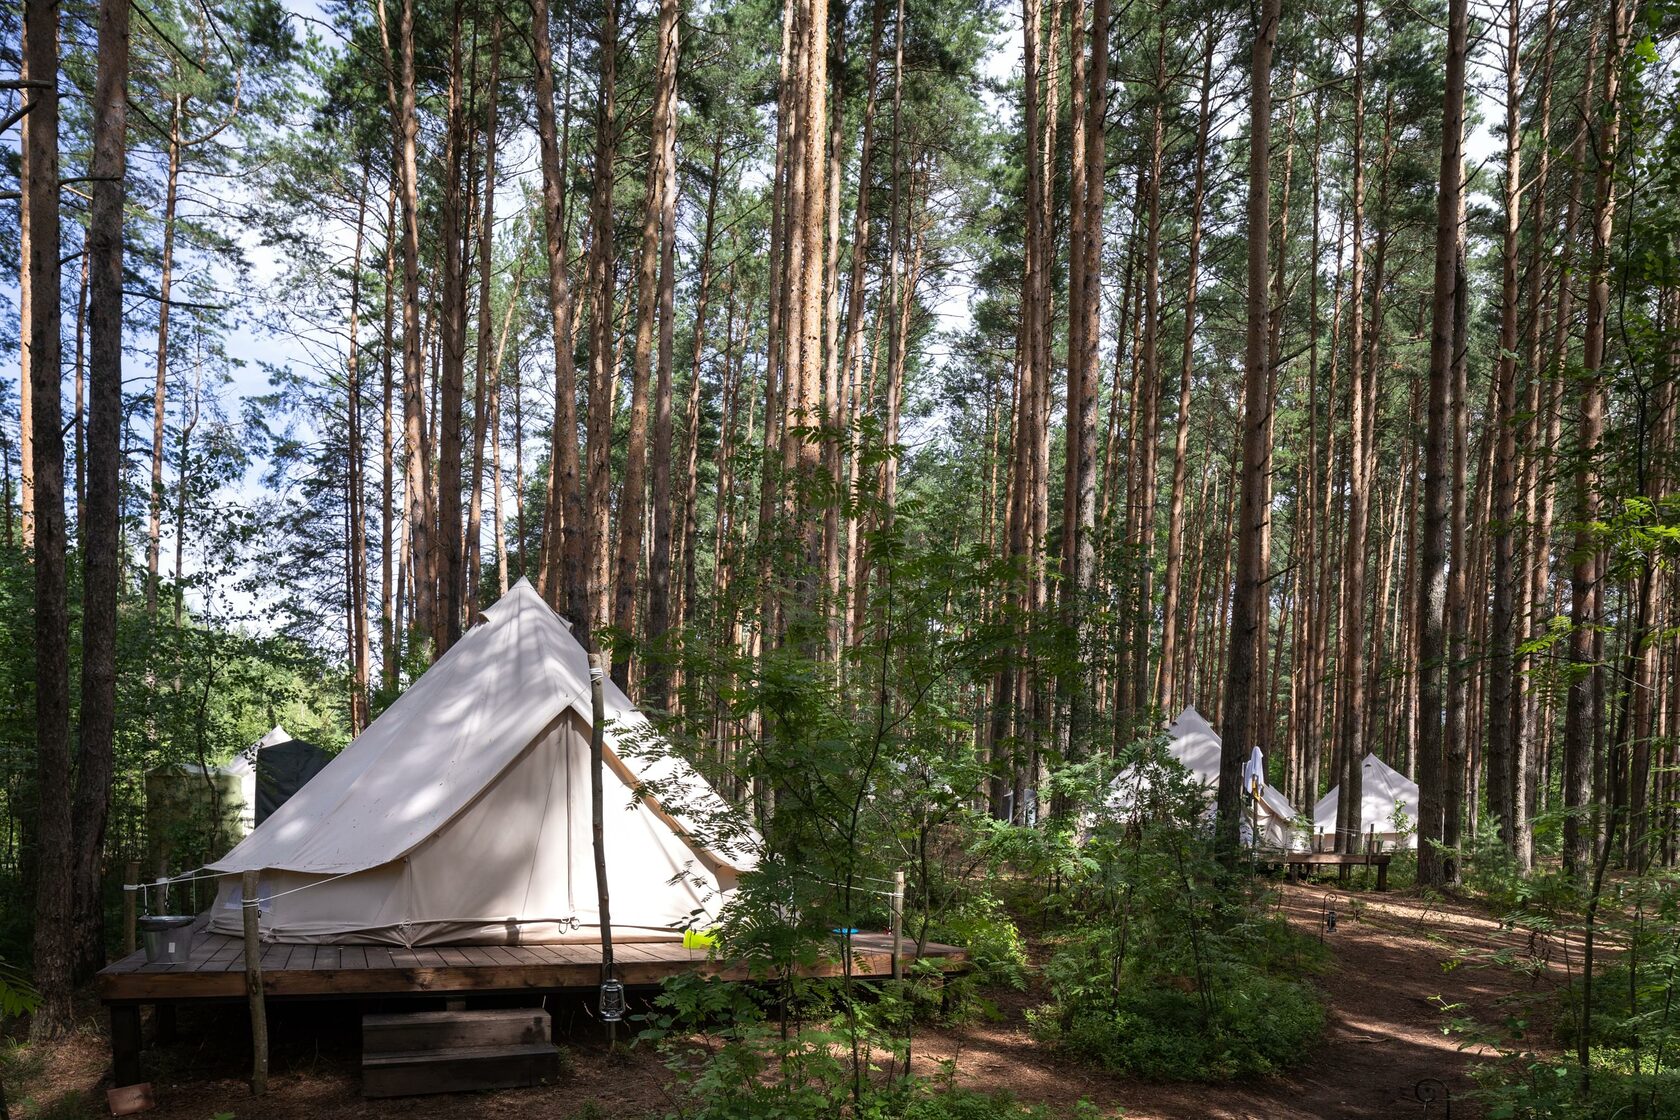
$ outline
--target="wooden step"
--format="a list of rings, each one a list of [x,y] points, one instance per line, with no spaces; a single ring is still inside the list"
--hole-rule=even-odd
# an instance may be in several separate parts
[[[442,1048],[363,1055],[363,1096],[378,1098],[456,1092],[531,1087],[559,1079],[559,1053],[551,1043]]]
[[[386,1014],[367,1014],[363,1016],[363,1054],[367,1055],[450,1049],[548,1043],[551,1037],[549,1013],[541,1008],[512,1008],[504,1009],[429,1011]]]

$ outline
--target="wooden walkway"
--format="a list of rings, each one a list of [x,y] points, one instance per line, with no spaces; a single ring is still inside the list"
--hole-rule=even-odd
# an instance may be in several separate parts
[[[470,945],[405,949],[373,946],[268,944],[262,954],[263,990],[267,999],[507,996],[594,991],[600,980],[601,949],[598,944],[500,946]],[[245,999],[243,948],[241,939],[203,931],[203,917],[195,926],[195,944],[187,963],[150,965],[139,951],[109,965],[97,975],[98,993],[110,1012],[116,1085],[139,1082],[140,1005],[154,1003],[170,1017],[177,1002]],[[738,982],[753,978],[744,963],[709,958],[707,952],[670,941],[614,943],[615,973],[629,987],[651,987],[672,976],[689,972]],[[851,973],[857,978],[878,979],[892,976],[891,936],[884,933],[862,933],[852,936]],[[920,956],[946,972],[963,972],[970,966],[966,949],[930,942]],[[837,976],[845,973],[837,943],[834,958],[800,971],[803,976]],[[914,941],[905,940],[902,954],[906,965],[917,958]]]

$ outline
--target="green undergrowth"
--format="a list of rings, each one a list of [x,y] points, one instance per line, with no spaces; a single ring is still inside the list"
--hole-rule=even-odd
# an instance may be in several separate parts
[[[1035,921],[1049,950],[1043,973],[1048,1000],[1029,1014],[1034,1032],[1043,1042],[1105,1069],[1148,1080],[1213,1082],[1266,1075],[1297,1062],[1323,1030],[1326,1012],[1310,976],[1322,968],[1327,955],[1318,941],[1294,931],[1273,904],[1276,896],[1251,875],[1226,870],[1215,856],[1201,792],[1154,742],[1138,744],[1122,761],[1144,780],[1131,782],[1132,797],[1062,827],[998,834],[999,850],[1032,881],[1054,885],[1041,893]],[[1076,770],[1065,779],[1074,784],[1092,779]]]

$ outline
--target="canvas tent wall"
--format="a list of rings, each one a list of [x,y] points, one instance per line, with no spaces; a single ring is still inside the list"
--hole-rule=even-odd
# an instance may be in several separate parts
[[[263,937],[273,941],[399,944],[550,942],[599,939],[590,816],[588,747],[591,713],[587,656],[563,622],[523,579],[349,746],[213,869],[223,875],[211,928],[236,933],[241,920],[239,872],[258,871]],[[608,724],[604,731],[605,837],[615,940],[676,938],[687,925],[709,925],[756,854],[751,830],[714,831],[731,810],[696,771],[668,752],[648,753],[659,744],[649,722],[610,680],[605,685]]]
[[[1417,783],[1385,763],[1373,753],[1367,753],[1362,765],[1361,834],[1372,835],[1387,848],[1415,849],[1417,845],[1415,824],[1419,799],[1419,788]],[[1339,798],[1339,785],[1320,798],[1314,809],[1314,836],[1331,837],[1335,835]]]
[[[1168,753],[1207,788],[1210,807],[1217,790],[1222,749],[1221,738],[1192,705],[1186,708],[1168,727]],[[1285,849],[1300,847],[1301,842],[1295,823],[1296,813],[1286,796],[1274,787],[1262,781],[1256,799],[1245,798],[1241,833],[1245,844],[1252,843],[1254,824],[1259,825],[1259,844],[1263,847]],[[1129,769],[1116,778],[1110,789],[1109,803],[1112,808],[1125,809],[1141,777]]]

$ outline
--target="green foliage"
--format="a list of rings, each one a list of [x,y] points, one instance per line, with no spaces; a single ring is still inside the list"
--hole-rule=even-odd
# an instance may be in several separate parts
[[[1266,899],[1249,881],[1229,875],[1213,858],[1202,792],[1155,741],[1132,748],[1101,810],[1084,821],[1082,845],[1071,829],[1040,850],[1045,867],[1054,867],[1061,886],[1051,896],[1049,908],[1070,920],[1053,938],[1054,951],[1044,971],[1052,1001],[1032,1015],[1039,1036],[1105,1068],[1157,1080],[1216,1080],[1268,1074],[1296,1062],[1324,1027],[1324,1011],[1316,993],[1300,976],[1320,963],[1323,950],[1266,909]]]
[[[1632,1116],[1660,1117],[1680,1114],[1680,1007],[1675,1006],[1680,967],[1680,874],[1668,869],[1607,882],[1589,924],[1587,915],[1592,886],[1546,869],[1523,879],[1509,872],[1489,873],[1487,880],[1512,906],[1503,913],[1503,924],[1520,938],[1489,953],[1461,953],[1457,964],[1513,969],[1534,977],[1564,975],[1567,983],[1534,987],[1535,995],[1510,1007],[1498,1024],[1481,1021],[1460,1004],[1443,1004],[1451,1016],[1448,1028],[1468,1045],[1479,1045],[1497,1056],[1475,1070],[1487,1116],[1520,1120],[1603,1120]],[[1577,949],[1590,929],[1598,947],[1590,972]],[[1535,1023],[1549,1024],[1549,1030],[1536,1032]]]
[[[38,995],[25,975],[0,957],[0,1023],[7,1018],[23,1015],[34,1009],[38,1002]]]
[[[1020,990],[1025,989],[1028,969],[1027,945],[1017,925],[1000,900],[988,894],[975,893],[958,902],[933,922],[930,932],[932,939],[964,947],[974,968],[973,978],[982,984],[1007,986]]]
[[[1011,1097],[966,1091],[952,1085],[950,1076],[931,1081],[903,1075],[909,1053],[906,1045],[883,1030],[898,1018],[895,995],[884,990],[863,1018],[861,1032],[848,1029],[844,1016],[829,1014],[786,1033],[766,1014],[763,1004],[744,986],[687,976],[668,982],[637,1041],[660,1046],[683,1096],[669,1120],[822,1120],[845,1115],[861,1120],[1048,1120],[1055,1113],[1018,1104]],[[1082,1103],[1073,1115],[1096,1117],[1097,1111]],[[818,991],[813,986],[800,993],[807,1000]]]

